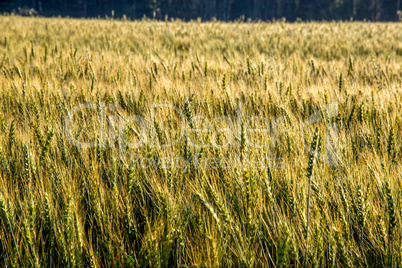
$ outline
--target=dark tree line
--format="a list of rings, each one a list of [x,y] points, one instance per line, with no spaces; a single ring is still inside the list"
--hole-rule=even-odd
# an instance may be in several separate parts
[[[394,21],[399,19],[397,11],[401,9],[401,0],[279,0],[153,0],[116,0],[112,1],[102,0],[0,0],[0,12],[13,12],[19,14],[36,14],[44,16],[96,17],[111,17],[120,18],[124,16],[130,19],[138,19],[145,16],[153,19],[178,18],[187,20],[200,18],[204,20],[210,20],[214,18],[227,21],[239,19],[268,20],[285,18],[289,21],[302,20],[348,20],[352,18],[356,20],[385,21]]]

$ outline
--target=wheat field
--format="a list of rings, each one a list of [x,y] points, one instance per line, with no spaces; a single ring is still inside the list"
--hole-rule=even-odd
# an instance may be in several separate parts
[[[158,21],[87,20],[2,16],[0,23],[0,267],[378,267],[402,267],[402,235],[401,231],[402,169],[402,23],[365,23],[361,22],[245,23]]]

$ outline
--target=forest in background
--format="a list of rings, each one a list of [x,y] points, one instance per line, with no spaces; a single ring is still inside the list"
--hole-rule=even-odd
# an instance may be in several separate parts
[[[54,16],[92,18],[103,17],[125,18],[134,20],[146,17],[161,20],[175,18],[186,20],[198,19],[207,20],[217,19],[222,21],[245,20],[273,20],[285,18],[289,21],[308,20],[350,20],[389,21],[397,21],[401,19],[401,0],[324,0],[320,1],[310,0],[253,0],[249,1],[239,0],[224,0],[220,1],[214,0],[119,0],[113,1],[97,0],[4,0],[0,2],[0,13],[13,13],[21,15],[36,15],[53,17]]]

